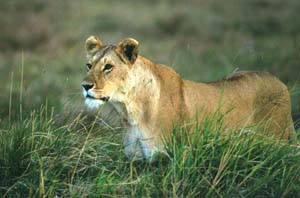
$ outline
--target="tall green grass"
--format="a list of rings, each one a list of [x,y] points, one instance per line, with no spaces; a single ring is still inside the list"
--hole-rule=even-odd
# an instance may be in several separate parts
[[[222,135],[222,120],[215,118],[215,120],[207,119],[201,125],[196,123],[194,127],[175,127],[172,134],[171,138],[166,141],[166,147],[169,157],[160,157],[157,162],[150,164],[143,161],[129,161],[124,155],[122,145],[122,130],[112,130],[102,126],[97,115],[93,119],[81,114],[62,117],[55,113],[55,109],[43,106],[38,110],[34,110],[30,114],[24,115],[23,120],[15,121],[9,126],[2,126],[0,137],[0,197],[125,197],[225,197],[295,197],[300,196],[300,149],[299,145],[288,143],[282,143],[256,134],[256,132],[236,131],[229,132],[226,136]]]

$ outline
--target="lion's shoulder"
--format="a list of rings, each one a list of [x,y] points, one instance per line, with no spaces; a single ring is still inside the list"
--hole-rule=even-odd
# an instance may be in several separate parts
[[[246,84],[251,84],[257,81],[261,82],[276,83],[280,82],[276,77],[268,72],[250,71],[238,71],[240,72],[235,72],[227,76],[220,80],[209,82],[209,84],[218,85],[223,85],[224,83],[229,84],[242,84],[240,83]]]
[[[223,80],[228,81],[232,81],[241,80],[247,77],[255,77],[264,78],[274,76],[268,72],[252,71],[237,71],[239,72],[234,72],[231,74],[222,79]]]

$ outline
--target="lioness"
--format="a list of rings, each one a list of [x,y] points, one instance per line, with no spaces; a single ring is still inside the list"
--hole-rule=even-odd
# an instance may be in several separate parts
[[[226,113],[224,125],[227,129],[240,129],[248,125],[265,121],[266,125],[265,130],[278,139],[286,140],[294,131],[291,115],[291,107],[289,94],[286,86],[275,77],[265,72],[241,72],[221,81],[210,83],[199,83],[183,79],[173,70],[166,66],[154,63],[138,54],[139,44],[135,39],[129,38],[123,40],[116,45],[104,45],[98,37],[90,36],[85,43],[88,61],[87,66],[88,72],[82,84],[86,105],[91,108],[96,108],[105,103],[110,104],[123,118],[127,131],[124,139],[125,153],[129,158],[139,159],[143,158],[151,160],[156,152],[164,152],[162,137],[170,135],[174,124],[179,123],[184,120],[193,118],[197,115],[200,123],[208,113],[217,111],[221,99],[222,103],[220,111]],[[197,113],[201,110],[204,114]]]

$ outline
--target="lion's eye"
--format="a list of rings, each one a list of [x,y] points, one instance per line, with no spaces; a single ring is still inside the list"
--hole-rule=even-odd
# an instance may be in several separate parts
[[[88,70],[90,70],[92,68],[92,64],[88,63],[86,65]]]
[[[111,71],[113,67],[114,66],[110,64],[106,64],[104,67],[103,72],[107,73]]]

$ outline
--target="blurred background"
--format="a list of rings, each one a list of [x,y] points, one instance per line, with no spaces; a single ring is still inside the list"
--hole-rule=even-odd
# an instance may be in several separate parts
[[[140,53],[154,62],[169,65],[185,78],[192,80],[205,82],[219,80],[237,70],[249,70],[268,71],[278,77],[289,86],[292,95],[293,109],[293,116],[296,121],[300,116],[300,94],[298,86],[300,77],[300,0],[244,0],[228,0],[224,1],[212,0],[167,0],[161,1],[157,0],[103,1],[90,0],[84,1],[14,0],[0,2],[0,110],[0,124],[6,122],[9,114],[13,119],[19,118],[20,102],[25,113],[44,104],[55,107],[55,111],[62,114],[66,111],[74,110],[79,111],[83,108],[83,99],[81,95],[81,83],[86,71],[84,45],[85,39],[92,34],[100,37],[104,43],[116,43],[126,37],[132,37],[140,42]],[[70,105],[77,108],[66,108]]]

